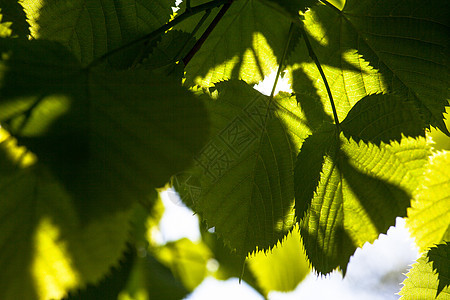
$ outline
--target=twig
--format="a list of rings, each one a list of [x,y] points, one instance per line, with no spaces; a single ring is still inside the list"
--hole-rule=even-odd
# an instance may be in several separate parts
[[[305,31],[303,27],[300,29],[306,45],[310,57],[314,62],[315,63],[324,82],[328,95],[331,105],[335,122],[336,126],[340,132],[340,123],[338,117],[337,112],[333,98],[328,82],[318,59],[313,50],[306,32]]]
[[[189,52],[183,59],[183,62],[185,66],[187,65],[192,58],[198,51],[221,19],[226,12],[228,10],[232,3],[232,1],[228,0],[228,2],[224,4],[220,11],[219,12],[200,38]]]
[[[97,65],[109,57],[128,48],[138,44],[151,41],[171,28],[179,23],[192,16],[199,13],[219,6],[230,1],[231,0],[215,0],[193,7],[179,15],[169,22],[163,25],[154,31],[132,41],[124,45],[114,49],[93,60],[90,64],[85,67],[85,69],[89,69]]]

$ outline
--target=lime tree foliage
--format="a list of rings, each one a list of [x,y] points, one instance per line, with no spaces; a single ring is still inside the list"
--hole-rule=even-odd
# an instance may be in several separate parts
[[[269,0],[186,0],[180,3],[169,0],[0,0],[0,299],[181,299],[193,291],[208,275],[222,280],[239,276],[266,298],[271,291],[292,291],[311,270],[323,276],[337,269],[344,273],[355,250],[385,234],[397,217],[407,218],[407,224],[423,255],[411,268],[400,292],[404,299],[448,299],[450,295],[449,279],[450,205],[450,151],[435,151],[428,130],[435,128],[450,136],[445,120],[445,109],[449,106],[450,2],[442,0],[349,0],[345,1]],[[198,242],[185,239],[165,243],[157,242],[158,224],[164,209],[158,193],[168,187],[175,189],[183,200],[200,218],[202,237]],[[277,74],[271,94],[265,96],[252,87],[271,73]],[[288,78],[293,92],[274,93],[279,77]]]

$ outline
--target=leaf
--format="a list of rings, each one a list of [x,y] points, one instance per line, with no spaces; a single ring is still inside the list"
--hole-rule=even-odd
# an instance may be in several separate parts
[[[168,0],[118,0],[97,1],[79,0],[47,0],[43,4],[38,1],[24,0],[23,4],[31,25],[31,33],[34,38],[42,38],[60,42],[71,50],[84,67],[88,64],[105,53],[121,46],[154,30],[168,21],[172,12],[171,7],[175,2]],[[110,59],[113,65],[124,68],[130,65],[138,53],[138,48],[133,47],[128,51],[124,51]]]
[[[450,248],[448,243],[444,243],[432,248],[420,258],[416,262],[406,275],[407,277],[404,281],[403,286],[399,294],[403,297],[399,298],[405,300],[412,299],[416,300],[435,299],[441,300],[449,298],[450,294],[450,279],[449,281],[450,275],[448,267],[450,260]]]
[[[249,268],[256,278],[259,285],[264,291],[266,298],[271,291],[277,291],[286,292],[293,291],[297,286],[306,276],[310,272],[309,263],[306,258],[298,227],[295,226],[290,234],[288,234],[281,243],[278,243],[276,247],[269,253],[258,252],[253,257],[249,258],[248,263]]]
[[[0,0],[0,37],[4,37],[15,36],[22,38],[27,38],[30,33],[29,29],[29,25],[26,18],[23,8],[18,1]],[[2,27],[5,31],[5,27],[12,32],[8,33],[9,34],[2,33]]]
[[[0,175],[0,220],[0,266],[2,270],[0,277],[0,299],[41,299],[60,298],[66,294],[67,290],[97,282],[118,260],[124,250],[129,228],[128,223],[130,213],[126,210],[98,218],[88,223],[80,224],[79,216],[75,212],[72,199],[51,175],[45,167],[36,162],[36,158],[25,149],[17,147],[13,138],[9,136],[2,129],[0,141],[0,164],[2,168]]]
[[[345,272],[350,257],[358,247],[362,247],[365,242],[373,242],[380,233],[384,233],[395,223],[396,216],[405,216],[411,194],[419,183],[429,151],[424,138],[403,138],[401,142],[381,143],[379,147],[371,143],[366,144],[361,141],[357,143],[351,139],[349,140],[342,134],[333,133],[334,126],[329,124],[306,139],[297,160],[295,170],[296,210],[297,218],[301,219],[300,227],[307,255],[316,271],[326,274],[338,267]],[[306,216],[300,215],[306,211]],[[310,196],[313,192],[312,202]]]
[[[192,291],[201,283],[208,273],[207,264],[212,255],[210,251],[206,245],[202,243],[194,243],[188,239],[184,238],[177,241],[168,243],[155,251],[155,255],[160,262],[171,270],[174,275],[184,286],[188,291]]]
[[[165,266],[154,257],[151,254],[144,257],[138,257],[136,262],[127,287],[120,295],[119,299],[160,299],[175,300],[184,299],[189,293],[189,292],[178,279],[176,279],[169,268]]]
[[[2,98],[0,105],[0,122],[7,125],[20,142],[30,148],[54,173],[74,196],[80,212],[86,213],[88,218],[106,211],[125,208],[137,200],[143,201],[157,187],[163,186],[171,176],[189,166],[193,156],[202,147],[207,134],[207,123],[206,113],[201,103],[192,94],[171,80],[144,70],[86,74],[79,66],[72,65],[73,57],[63,48],[54,43],[44,41],[24,42],[6,39],[4,45],[10,45],[14,53],[2,64],[6,72],[0,91]],[[59,67],[51,67],[62,60],[68,61]],[[24,81],[35,82],[37,85],[24,85]]]
[[[197,155],[195,166],[176,177],[175,186],[184,202],[193,207],[206,222],[209,227],[215,227],[216,232],[231,249],[236,249],[238,255],[242,257],[256,250],[267,250],[274,246],[293,227],[293,180],[292,176],[294,160],[302,138],[307,134],[307,129],[303,126],[301,116],[294,99],[285,94],[275,97],[272,101],[241,81],[230,81],[217,84],[213,96],[218,98],[207,102],[213,129],[210,140]]]
[[[299,11],[305,12],[307,9],[315,5],[318,1],[319,0],[259,0],[266,4],[270,5],[277,9],[283,9],[285,13],[289,14],[293,17],[298,17],[299,15]]]
[[[73,300],[77,299],[84,300],[109,299],[116,299],[125,286],[130,275],[136,256],[133,249],[129,247],[125,250],[124,256],[121,260],[119,265],[113,268],[109,274],[99,282],[95,285],[88,285],[86,288],[69,294],[69,296],[63,299],[69,300]]]
[[[265,5],[258,0],[244,0],[234,2],[205,42],[186,67],[186,83],[189,87],[195,84],[205,87],[211,87],[215,83],[232,78],[241,79],[250,84],[259,82],[267,75],[274,71],[277,65],[277,57],[281,57],[283,50],[283,46],[287,43],[290,21],[281,14]]]
[[[448,37],[449,25],[444,12],[448,10],[448,2],[436,0],[429,2],[411,1],[406,4],[402,1],[347,1],[343,11],[323,6],[316,6],[305,14],[305,28],[313,40],[312,45],[322,65],[326,65],[324,71],[332,89],[340,119],[344,118],[352,106],[364,96],[376,93],[393,92],[416,104],[426,124],[439,127],[443,132],[448,133],[443,121],[443,113],[447,104],[449,77],[447,57],[449,41]],[[320,76],[312,61],[308,62],[306,48],[303,46],[298,48],[298,54],[292,57],[303,62],[299,63],[293,68],[300,67],[315,82],[315,86],[326,108],[326,112],[331,112],[322,80],[314,80]],[[295,83],[293,87],[296,93]]]
[[[164,185],[172,175],[190,164],[194,153],[200,149],[207,134],[206,113],[201,103],[189,92],[170,80],[147,71],[95,72],[87,74],[65,48],[55,43],[41,40],[25,42],[17,39],[3,39],[0,44],[3,59],[0,63],[0,121],[3,126],[8,127],[21,143],[33,151],[33,155],[17,150],[12,137],[2,139],[0,155],[0,220],[0,266],[3,270],[0,279],[0,299],[61,298],[67,290],[97,282],[120,257],[129,233],[128,222],[134,203],[138,201],[145,203],[155,187]],[[24,278],[23,283],[16,278]]]
[[[415,194],[412,202],[412,206],[408,211],[407,225],[410,229],[411,233],[420,249],[423,251],[430,247],[443,241],[450,241],[450,173],[448,167],[450,164],[450,152],[445,151],[436,154],[431,158],[424,179]]]
[[[400,142],[402,136],[413,137],[425,136],[421,119],[414,106],[395,95],[389,95],[378,94],[366,96],[356,103],[349,112],[346,118],[341,124],[344,133],[348,138],[352,138],[357,142],[361,140],[374,143],[378,145],[382,142],[389,143],[394,140]]]

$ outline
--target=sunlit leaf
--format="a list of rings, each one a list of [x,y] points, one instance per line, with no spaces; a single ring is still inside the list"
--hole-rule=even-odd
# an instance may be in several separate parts
[[[445,243],[432,248],[420,258],[416,262],[406,275],[407,279],[404,280],[402,289],[399,294],[403,297],[399,299],[406,300],[422,300],[435,299],[440,300],[449,299],[450,295],[450,272],[448,267],[450,263],[450,245]]]
[[[277,57],[281,56],[283,48],[287,41],[290,23],[282,14],[265,5],[258,0],[244,0],[234,2],[200,49],[188,64],[186,68],[187,85],[198,84],[202,86],[211,86],[217,82],[232,78],[238,78],[250,83],[256,83],[275,70],[277,63]]]
[[[298,227],[296,226],[291,233],[286,236],[273,250],[267,253],[259,252],[252,257],[247,262],[250,269],[256,278],[259,286],[264,290],[266,297],[270,291],[275,291],[288,292],[294,290],[297,286],[306,276],[310,271],[309,263],[306,258]]]
[[[412,206],[408,211],[407,225],[411,230],[412,235],[415,239],[418,246],[423,251],[430,247],[443,241],[450,241],[450,171],[448,167],[450,166],[450,152],[445,151],[434,155],[430,160],[426,174],[423,182],[416,192]]]
[[[349,258],[355,250],[366,242],[373,242],[380,233],[386,233],[389,227],[394,225],[396,216],[405,216],[411,195],[418,184],[429,154],[429,150],[424,138],[403,138],[401,142],[381,143],[379,147],[371,143],[356,142],[336,133],[334,126],[330,124],[307,138],[298,157],[295,170],[297,218],[301,220],[301,232],[305,245],[306,252],[314,268],[324,275],[339,267],[345,273]],[[306,211],[306,215],[299,214]],[[313,173],[305,175],[308,171]]]
[[[437,126],[444,132],[448,133],[443,122],[443,113],[447,104],[450,77],[448,65],[449,25],[445,13],[449,8],[447,1],[434,0],[426,2],[416,1],[403,2],[399,0],[393,1],[366,1],[353,0],[347,1],[342,13],[338,10],[325,6],[317,6],[305,14],[305,28],[312,40],[314,50],[324,68],[325,74],[333,92],[340,119],[343,119],[354,104],[366,95],[388,91],[395,92],[416,105],[427,125]],[[317,69],[309,59],[305,46],[300,43],[298,50],[294,69],[299,68],[312,80],[325,106],[327,112],[331,112],[324,86]],[[303,89],[293,73],[293,90],[300,93]]]

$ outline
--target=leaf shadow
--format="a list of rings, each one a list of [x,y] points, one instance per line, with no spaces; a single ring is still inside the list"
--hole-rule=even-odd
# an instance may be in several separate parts
[[[450,242],[444,240],[444,243],[436,245],[429,250],[427,254],[428,258],[428,262],[432,264],[433,270],[437,273],[438,279],[438,287],[437,291],[436,298],[442,293],[444,289],[448,288],[450,285],[450,272],[448,267],[450,262],[450,259],[449,255],[450,251]]]

